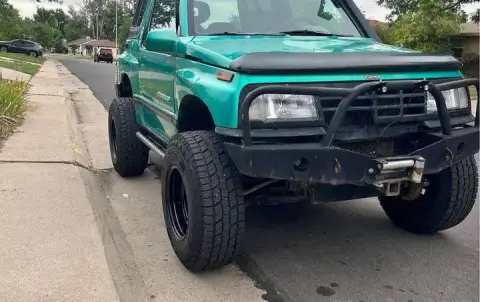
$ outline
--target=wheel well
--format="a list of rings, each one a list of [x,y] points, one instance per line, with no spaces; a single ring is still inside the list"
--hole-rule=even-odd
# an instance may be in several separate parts
[[[194,96],[187,96],[182,99],[180,106],[178,118],[177,125],[178,132],[192,131],[197,130],[202,130],[213,131],[215,128],[215,124],[210,112],[208,108],[204,102],[200,99]]]
[[[129,97],[133,96],[132,87],[131,88],[131,83],[128,76],[126,74],[122,74],[121,79],[120,97]]]

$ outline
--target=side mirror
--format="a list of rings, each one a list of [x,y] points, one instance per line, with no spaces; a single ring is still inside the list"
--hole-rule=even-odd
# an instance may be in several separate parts
[[[176,49],[178,38],[174,30],[170,29],[157,29],[150,31],[147,35],[145,42],[145,46],[146,50],[156,52],[160,52],[175,53]]]

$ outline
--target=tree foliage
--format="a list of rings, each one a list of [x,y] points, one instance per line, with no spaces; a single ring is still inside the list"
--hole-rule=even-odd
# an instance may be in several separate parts
[[[0,40],[9,40],[17,38],[23,34],[22,19],[20,16],[19,11],[12,6],[7,0],[0,0]]]
[[[436,2],[435,11],[440,11],[452,13],[461,13],[462,6],[467,4],[478,3],[478,0],[439,0],[435,1],[413,0],[377,0],[377,4],[387,8],[392,11],[388,17],[391,21],[398,17],[403,15],[417,11],[425,7],[426,2]]]
[[[435,53],[449,53],[451,48],[450,39],[460,31],[460,23],[464,22],[468,17],[462,10],[462,5],[479,1],[465,0],[378,0],[377,3],[392,11],[388,18],[391,23],[381,28],[377,28],[377,32],[385,43],[397,45],[421,51]]]

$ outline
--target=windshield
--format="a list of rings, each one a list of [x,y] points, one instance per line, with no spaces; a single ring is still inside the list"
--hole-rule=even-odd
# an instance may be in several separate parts
[[[302,35],[312,35],[316,32],[320,33],[347,36],[362,36],[343,8],[334,0],[205,0],[199,1],[191,0],[190,3],[193,16],[190,27],[191,35],[206,35],[232,33],[241,34],[267,34],[280,33]]]

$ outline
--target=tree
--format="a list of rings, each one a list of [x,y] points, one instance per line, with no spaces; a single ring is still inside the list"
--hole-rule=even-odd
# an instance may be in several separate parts
[[[391,10],[391,14],[388,17],[390,21],[388,28],[378,31],[386,43],[398,45],[421,51],[435,53],[449,53],[451,49],[450,42],[451,37],[460,31],[460,24],[465,17],[461,5],[479,1],[465,0],[378,0],[377,3]]]
[[[478,9],[473,13],[472,13],[470,17],[472,23],[473,22],[478,24],[480,20],[480,9]]]
[[[9,40],[21,38],[23,35],[23,23],[18,10],[14,8],[11,4],[9,4],[7,0],[0,0],[0,40]]]
[[[395,20],[394,19],[405,14],[414,12],[420,9],[425,6],[425,1],[421,0],[377,0],[377,4],[391,10],[391,14],[387,17],[391,20]],[[435,11],[440,11],[454,13],[460,13],[463,5],[474,3],[478,3],[478,0],[436,0],[436,6]]]
[[[48,49],[54,46],[55,37],[59,34],[59,31],[50,26],[48,23],[34,22],[31,27],[30,30],[30,35],[31,39],[39,43]]]
[[[81,38],[85,37],[89,31],[88,20],[87,16],[80,11],[75,10],[74,6],[70,6],[68,10],[68,19],[65,25],[64,30],[64,36],[67,41],[72,41]]]
[[[108,0],[102,9],[101,14],[101,30],[102,36],[101,34],[102,39],[115,40],[116,12],[116,3],[112,0]],[[118,16],[118,26],[120,27],[124,24],[126,15],[124,15],[123,6],[119,5],[117,14]]]

